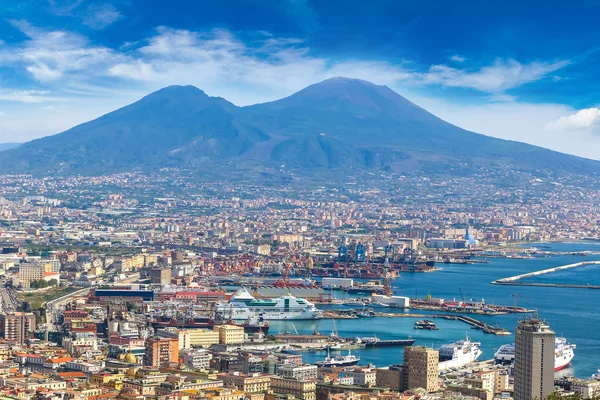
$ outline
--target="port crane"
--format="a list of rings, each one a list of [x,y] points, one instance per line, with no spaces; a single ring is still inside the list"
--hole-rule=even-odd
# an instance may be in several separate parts
[[[291,264],[285,262],[283,263],[284,267],[284,271],[282,279],[278,279],[275,283],[275,286],[279,288],[287,288],[288,286],[288,280],[291,269]]]

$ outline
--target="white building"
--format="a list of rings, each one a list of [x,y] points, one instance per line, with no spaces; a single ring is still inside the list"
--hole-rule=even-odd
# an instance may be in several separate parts
[[[183,352],[183,363],[188,367],[194,369],[201,369],[205,370],[209,369],[210,361],[212,357],[208,350],[202,349],[196,349],[194,350],[188,350]]]

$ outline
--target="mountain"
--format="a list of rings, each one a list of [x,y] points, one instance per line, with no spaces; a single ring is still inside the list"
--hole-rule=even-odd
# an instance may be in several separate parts
[[[171,86],[153,93],[130,105],[62,133],[33,141],[0,153],[0,172],[23,173],[99,174],[135,170],[154,170],[165,167],[184,167],[208,174],[223,165],[244,171],[265,166],[284,167],[300,174],[318,171],[366,171],[383,170],[399,172],[423,171],[430,173],[463,174],[482,168],[502,171],[508,168],[528,171],[545,170],[550,172],[591,174],[600,171],[600,162],[572,156],[517,142],[498,139],[467,131],[445,122],[386,87],[355,79],[333,78],[310,86],[286,98],[273,102],[244,107],[238,107],[221,98],[209,96],[193,86]]]
[[[2,151],[12,149],[17,147],[22,144],[20,143],[0,143],[0,151]]]

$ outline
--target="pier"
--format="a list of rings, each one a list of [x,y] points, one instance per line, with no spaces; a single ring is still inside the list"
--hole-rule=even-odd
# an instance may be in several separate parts
[[[490,282],[493,284],[505,285],[528,286],[553,287],[574,288],[596,289],[600,289],[600,286],[596,285],[568,284],[563,284],[524,282],[517,282],[523,279],[536,276],[584,266],[589,265],[600,265],[600,261],[587,261],[585,262],[580,262],[561,266],[527,273],[501,279]]]
[[[456,320],[464,322],[472,326],[476,329],[479,329],[486,333],[490,334],[499,335],[512,335],[507,329],[492,326],[483,322],[467,316],[442,314],[433,316],[433,318],[441,318],[449,320]]]

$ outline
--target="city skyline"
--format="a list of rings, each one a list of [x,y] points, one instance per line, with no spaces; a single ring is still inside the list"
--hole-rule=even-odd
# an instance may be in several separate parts
[[[123,1],[91,3],[80,0],[67,2],[37,0],[5,5],[0,10],[0,74],[4,83],[0,95],[0,142],[21,142],[61,131],[132,102],[151,91],[172,84],[193,84],[213,96],[222,96],[241,106],[284,97],[305,86],[335,76],[347,76],[384,84],[449,122],[479,133],[520,141],[595,159],[598,140],[595,135],[600,116],[595,97],[594,64],[598,51],[586,41],[573,41],[581,35],[595,36],[593,26],[594,5],[582,6],[576,10],[545,10],[538,19],[528,19],[529,12],[538,12],[536,5],[505,7],[496,12],[483,5],[469,4],[455,9],[430,3],[397,5],[383,0],[369,10],[352,3],[341,13],[333,2],[290,1],[279,8],[276,3],[225,2],[218,5],[196,5],[181,1],[165,12]],[[569,21],[577,21],[577,29],[555,30]]]

